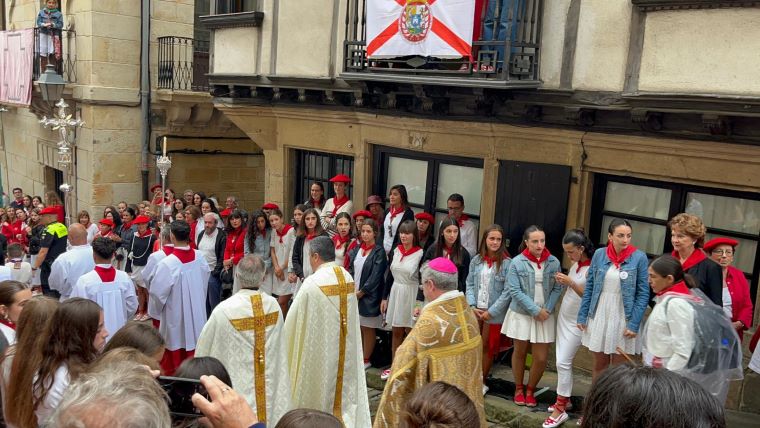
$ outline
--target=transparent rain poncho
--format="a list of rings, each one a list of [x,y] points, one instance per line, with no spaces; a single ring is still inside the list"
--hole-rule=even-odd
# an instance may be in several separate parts
[[[718,399],[721,403],[725,403],[729,381],[743,379],[741,342],[730,321],[725,315],[722,308],[711,302],[704,293],[697,289],[690,289],[691,295],[667,293],[658,298],[658,302],[649,317],[643,330],[644,352],[644,360],[647,365],[667,368],[697,382]]]

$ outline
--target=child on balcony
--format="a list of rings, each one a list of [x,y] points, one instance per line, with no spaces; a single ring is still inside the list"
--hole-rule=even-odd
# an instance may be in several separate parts
[[[36,21],[36,26],[39,30],[39,35],[38,50],[40,57],[40,73],[44,72],[46,67],[49,62],[55,65],[56,47],[56,42],[60,50],[61,35],[59,31],[55,31],[63,28],[63,17],[61,12],[58,8],[58,0],[46,0],[46,6],[38,14]]]

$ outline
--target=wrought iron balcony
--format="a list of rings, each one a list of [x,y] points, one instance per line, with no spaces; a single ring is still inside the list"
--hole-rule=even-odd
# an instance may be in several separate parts
[[[43,73],[48,64],[53,64],[57,73],[68,83],[76,83],[76,32],[71,30],[34,27],[34,38],[33,81],[37,81],[41,73]]]
[[[345,24],[344,63],[342,77],[347,80],[366,80],[418,84],[494,88],[527,88],[539,86],[539,63],[541,20],[543,9],[543,0],[483,0],[484,7],[472,18],[476,23],[474,34],[476,38],[472,42],[472,56],[455,59],[445,59],[417,56],[401,56],[393,58],[369,58],[367,51],[367,2],[373,0],[347,0],[347,12]]]
[[[209,42],[185,37],[171,36],[158,37],[159,50],[158,55],[158,89],[168,89],[175,90],[208,92],[209,88],[208,80],[209,64]]]

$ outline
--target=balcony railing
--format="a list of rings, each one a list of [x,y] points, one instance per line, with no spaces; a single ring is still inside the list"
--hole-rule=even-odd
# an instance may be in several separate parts
[[[74,30],[38,28],[34,28],[34,49],[33,72],[33,80],[36,81],[43,72],[48,64],[53,64],[57,73],[62,76],[65,81],[69,83],[74,83],[77,81],[76,74],[76,34]]]
[[[185,37],[171,36],[158,37],[159,50],[158,55],[158,89],[164,89],[207,92],[209,88],[208,80],[209,64],[209,42]]]
[[[472,82],[474,86],[479,86],[478,81],[487,86],[533,86],[539,83],[539,62],[541,19],[543,11],[543,0],[483,0],[484,7],[472,18],[476,23],[471,58],[449,59],[415,56],[401,56],[394,58],[373,59],[367,57],[366,10],[367,0],[344,0],[348,2],[345,26],[344,59],[344,77],[397,81],[421,81],[442,84],[461,85],[464,79]]]

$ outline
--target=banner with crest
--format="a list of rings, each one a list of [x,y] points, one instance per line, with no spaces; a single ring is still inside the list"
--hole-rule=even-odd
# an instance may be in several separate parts
[[[456,58],[467,57],[471,54],[475,4],[474,0],[369,0],[366,4],[367,54],[369,58],[389,58],[412,55],[442,58]]]

